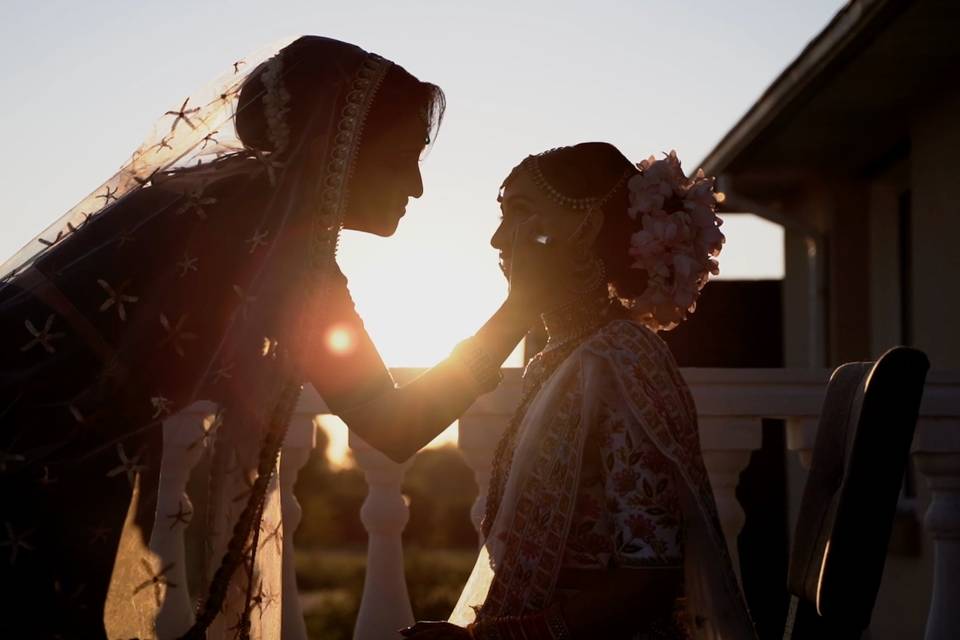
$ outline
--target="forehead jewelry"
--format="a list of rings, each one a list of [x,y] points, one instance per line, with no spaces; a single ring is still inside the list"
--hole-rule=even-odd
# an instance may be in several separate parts
[[[531,155],[522,164],[527,167],[536,185],[550,198],[565,208],[589,213],[602,207],[626,181],[633,172],[628,170],[624,172],[612,187],[602,196],[595,196],[580,198],[573,198],[560,193],[545,177],[540,166],[540,155]]]

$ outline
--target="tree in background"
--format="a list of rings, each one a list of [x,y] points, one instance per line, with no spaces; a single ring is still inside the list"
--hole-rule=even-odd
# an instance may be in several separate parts
[[[417,454],[405,478],[403,490],[410,503],[410,520],[404,532],[405,546],[427,548],[476,548],[477,536],[470,519],[470,509],[478,492],[472,473],[455,446],[424,450]],[[352,464],[342,469],[331,469],[327,455],[329,441],[324,430],[318,430],[316,447],[298,477],[295,493],[303,509],[303,518],[294,540],[298,549],[364,546],[368,537],[359,518],[360,509],[368,491],[362,472]]]

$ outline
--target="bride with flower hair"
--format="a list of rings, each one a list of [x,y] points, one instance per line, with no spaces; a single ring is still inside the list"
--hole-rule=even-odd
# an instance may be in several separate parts
[[[718,270],[717,257],[725,240],[715,210],[722,197],[701,171],[687,179],[674,152],[633,165],[612,144],[586,143],[529,156],[512,171],[500,188],[501,224],[490,243],[500,252],[502,269],[509,278],[526,243],[570,251],[575,265],[569,276],[557,273],[553,303],[542,317],[548,337],[545,347],[525,367],[522,401],[497,446],[482,528],[485,543],[449,622],[420,622],[403,633],[419,640],[537,638],[702,638],[731,640],[756,637],[730,560],[700,448],[694,402],[671,353],[656,332],[674,328],[694,310],[700,290]],[[515,233],[520,224],[530,229],[529,235]]]

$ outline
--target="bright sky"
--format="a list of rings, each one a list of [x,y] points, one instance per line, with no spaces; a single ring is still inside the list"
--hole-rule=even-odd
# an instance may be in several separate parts
[[[396,237],[388,240],[345,233],[340,262],[368,328],[389,365],[431,365],[474,331],[497,306],[506,291],[487,240],[497,225],[496,191],[505,174],[526,155],[556,146],[588,140],[612,141],[634,160],[675,148],[689,172],[843,4],[838,0],[744,0],[732,2],[634,0],[470,2],[444,0],[412,2],[345,0],[230,1],[178,0],[150,3],[121,0],[4,0],[0,7],[0,82],[4,98],[0,104],[0,190],[2,194],[0,252],[4,259],[113,173],[141,141],[157,117],[227,69],[232,61],[288,35],[314,33],[351,41],[400,63],[415,75],[443,86],[448,98],[447,120],[423,168],[426,194],[411,206]],[[725,277],[782,277],[782,231],[756,218],[730,216],[721,268]]]

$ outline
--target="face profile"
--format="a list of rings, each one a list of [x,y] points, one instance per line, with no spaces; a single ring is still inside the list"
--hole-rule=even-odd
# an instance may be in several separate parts
[[[514,250],[514,243],[520,241],[532,242],[533,238],[518,238],[518,233],[522,225],[527,224],[534,235],[542,236],[543,242],[564,244],[581,233],[595,233],[598,227],[597,223],[602,221],[602,215],[593,217],[589,222],[590,228],[586,228],[584,217],[549,198],[528,171],[515,171],[503,186],[497,199],[501,210],[500,223],[490,241],[490,245],[499,252],[500,270],[509,278]]]
[[[386,237],[394,234],[410,200],[421,198],[424,188],[420,171],[420,160],[428,141],[429,132],[423,119],[415,114],[409,114],[394,122],[380,135],[370,140],[361,148],[357,162],[356,173],[350,189],[344,221],[345,228]]]

